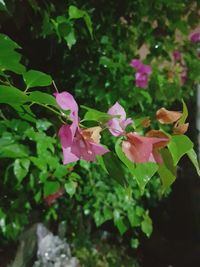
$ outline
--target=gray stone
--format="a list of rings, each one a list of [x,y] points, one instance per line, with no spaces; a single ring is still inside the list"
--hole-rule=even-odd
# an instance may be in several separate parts
[[[29,266],[36,267],[79,267],[79,262],[77,258],[71,256],[71,251],[69,246],[65,239],[62,239],[58,236],[52,234],[43,224],[39,223],[40,224],[35,225],[29,229],[22,235],[19,246],[17,250],[16,256],[14,262],[7,267],[31,267]]]

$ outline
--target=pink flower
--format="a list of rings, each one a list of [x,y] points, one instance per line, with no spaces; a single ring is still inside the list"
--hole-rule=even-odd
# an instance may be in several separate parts
[[[71,129],[67,126],[69,125],[64,125],[60,128],[59,135],[61,142],[63,151],[64,159],[63,163],[66,164],[71,162],[75,162],[81,159],[83,159],[87,161],[95,161],[96,157],[96,155],[102,155],[108,152],[108,150],[98,143],[100,138],[100,134],[101,128],[99,127],[95,127],[86,129],[82,129],[84,130],[78,128],[73,139],[72,140],[70,144],[68,141],[68,136],[72,137],[71,136]]]
[[[180,61],[181,59],[181,54],[178,50],[174,50],[176,51],[173,51],[173,56],[175,61]]]
[[[126,113],[123,107],[117,102],[110,108],[109,109],[107,113],[110,115],[115,116],[119,116],[108,121],[108,125],[110,133],[114,136],[119,136],[124,134],[124,131],[127,126],[133,122],[131,118],[126,119]]]
[[[63,93],[55,93],[56,100],[59,106],[64,110],[69,110],[70,112],[69,117],[72,121],[72,124],[70,125],[66,125],[67,128],[69,128],[68,135],[66,139],[65,140],[65,147],[67,144],[71,144],[72,140],[73,140],[74,136],[79,124],[78,110],[78,106],[74,98],[70,93],[66,92],[61,92]]]
[[[127,140],[122,142],[122,149],[125,154],[130,161],[137,163],[154,162],[158,163],[162,163],[162,159],[160,153],[159,155],[159,150],[160,148],[165,146],[169,140],[168,138],[152,137],[147,137],[138,135],[140,134],[134,133],[131,133],[127,134]]]
[[[194,43],[200,42],[200,32],[195,32],[191,34],[190,39],[190,40]]]
[[[100,135],[101,127],[95,127],[87,129],[80,129],[79,124],[78,110],[78,106],[74,98],[71,94],[67,92],[61,93],[55,93],[56,100],[59,106],[64,110],[70,110],[69,118],[73,121],[71,125],[62,125],[59,131],[59,135],[61,142],[64,158],[63,164],[79,161],[77,160],[82,159],[89,161],[94,161],[97,155],[103,155],[109,151],[99,144],[100,139]]]
[[[146,65],[141,62],[141,61],[137,59],[133,59],[129,65],[136,69],[136,86],[140,87],[141,88],[146,88],[148,85],[149,76],[151,75],[152,70],[150,65]]]

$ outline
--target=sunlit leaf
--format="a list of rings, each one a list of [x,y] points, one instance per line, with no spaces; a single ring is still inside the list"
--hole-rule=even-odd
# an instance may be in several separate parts
[[[52,79],[50,75],[48,75],[45,73],[38,71],[34,70],[30,70],[23,74],[24,83],[25,81],[27,88],[47,86],[51,84],[52,83]]]
[[[3,34],[0,34],[0,48],[1,46],[0,53],[0,69],[1,71],[5,71],[7,70],[12,71],[18,74],[20,74],[24,72],[25,71],[25,67],[20,63],[21,57],[21,55],[17,52],[14,50],[20,48],[20,46],[19,46],[7,36]]]
[[[188,151],[187,154],[191,161],[195,167],[198,174],[200,177],[200,169],[199,162],[198,161],[196,151],[195,153],[194,149],[192,149]]]
[[[22,182],[22,181],[26,176],[29,170],[30,162],[30,160],[25,158],[23,160],[23,158],[21,159],[16,159],[14,163],[14,173],[19,183]]]
[[[175,135],[171,137],[170,142],[168,145],[168,147],[171,153],[173,159],[174,165],[178,165],[177,164],[183,155],[184,155],[193,148],[193,144],[191,140],[185,135]]]
[[[77,185],[77,183],[73,181],[69,180],[70,181],[66,181],[64,185],[66,191],[70,196],[71,197],[75,194]]]
[[[57,103],[54,97],[49,94],[38,91],[35,91],[30,93],[27,99],[27,101],[29,101],[42,104],[56,106],[54,107],[58,107]]]
[[[95,109],[91,108],[81,105],[81,107],[87,110],[86,114],[85,112],[84,120],[88,120],[89,122],[89,120],[94,121],[105,123],[106,122],[112,118],[109,114],[99,111]]]
[[[152,221],[147,212],[146,214],[145,212],[143,220],[141,224],[142,231],[148,236],[146,237],[150,237],[151,234],[153,230],[152,223]]]
[[[158,164],[151,162],[148,162],[144,163],[136,164],[136,167],[134,171],[134,176],[140,188],[142,195],[144,191],[146,185],[157,171],[158,169]]]
[[[8,86],[0,85],[0,103],[3,103],[11,105],[16,105],[16,103],[21,104],[27,101],[28,98],[25,93],[18,89],[12,86]]]

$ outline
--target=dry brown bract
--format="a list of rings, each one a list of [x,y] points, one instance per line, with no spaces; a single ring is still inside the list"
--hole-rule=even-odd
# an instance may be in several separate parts
[[[163,124],[170,124],[176,122],[182,115],[182,113],[180,112],[174,111],[170,111],[164,108],[159,109],[156,113],[156,117],[159,122]]]

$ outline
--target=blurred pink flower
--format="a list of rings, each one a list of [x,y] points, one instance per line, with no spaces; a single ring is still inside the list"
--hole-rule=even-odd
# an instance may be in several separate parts
[[[141,62],[141,61],[137,59],[133,59],[129,65],[136,69],[136,86],[140,87],[141,88],[145,88],[149,85],[148,84],[149,77],[152,72],[152,70],[150,65],[146,65]]]
[[[200,32],[195,32],[191,34],[190,39],[190,40],[194,43],[200,42]]]
[[[110,108],[109,109],[107,113],[110,115],[115,116],[119,116],[108,121],[108,125],[110,133],[114,136],[120,136],[124,134],[124,131],[127,126],[133,122],[131,118],[126,119],[126,113],[123,107],[117,102]]]
[[[59,135],[62,147],[64,158],[63,164],[66,164],[72,162],[78,161],[79,159],[83,159],[89,161],[94,161],[97,155],[103,155],[109,151],[99,144],[100,139],[100,135],[101,127],[95,127],[87,129],[80,129],[79,124],[78,110],[78,106],[74,98],[70,93],[66,92],[60,93],[55,93],[56,100],[59,106],[64,110],[70,110],[69,118],[72,120],[72,124],[68,125],[62,125],[59,131]]]
[[[174,51],[173,52],[173,57],[175,61],[180,61],[181,59],[181,55],[180,51],[176,50]]]
[[[181,70],[180,76],[181,80],[181,85],[184,85],[186,82],[188,78],[188,70],[186,65],[185,64],[181,64],[182,69]]]
[[[160,154],[159,153],[159,149],[167,144],[168,140],[167,138],[154,137],[150,137],[140,136],[139,134],[131,132],[133,133],[127,133],[127,140],[122,142],[122,149],[125,154],[130,161],[137,163],[154,162],[158,163],[162,163],[162,159]]]

